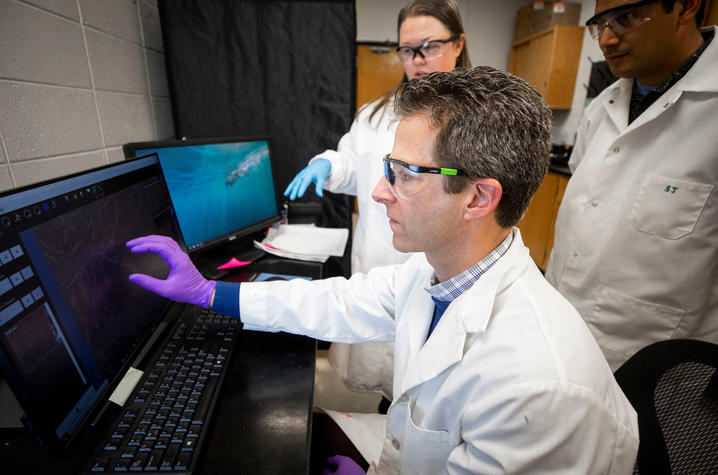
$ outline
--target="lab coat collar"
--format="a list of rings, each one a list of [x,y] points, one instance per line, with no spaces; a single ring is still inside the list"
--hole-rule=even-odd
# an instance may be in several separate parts
[[[518,278],[525,271],[530,259],[528,250],[523,244],[518,228],[513,228],[514,236],[511,245],[505,254],[469,289],[451,303],[437,325],[430,338],[426,340],[428,325],[419,324],[419,318],[415,319],[410,329],[410,353],[408,363],[399,387],[399,395],[437,376],[463,358],[467,338],[472,334],[484,332],[488,326],[492,313],[495,297]],[[427,317],[430,322],[434,304],[428,297],[411,310],[420,312],[421,318]]]
[[[606,95],[603,105],[609,117],[621,132],[635,129],[657,117],[665,110],[670,108],[681,96],[683,92],[703,92],[714,93],[718,92],[718,70],[715,66],[718,62],[718,27],[712,26],[702,30],[712,29],[714,33],[714,38],[689,71],[646,110],[629,125],[628,120],[628,113],[634,80],[627,78],[620,79],[607,88]]]
[[[714,93],[718,92],[718,61],[718,26],[711,26],[701,29],[701,31],[713,30],[714,36],[712,41],[701,55],[693,66],[681,80],[674,85],[684,91],[699,92],[710,92]]]

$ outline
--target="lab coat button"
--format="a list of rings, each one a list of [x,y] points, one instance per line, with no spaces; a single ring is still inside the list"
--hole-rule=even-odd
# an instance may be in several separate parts
[[[578,253],[576,252],[574,252],[572,253],[573,257],[577,257],[578,255]]]
[[[615,153],[618,153],[620,150],[620,148],[618,147],[614,147],[612,151]]]
[[[592,207],[597,207],[598,205],[599,204],[595,201],[594,200],[591,204]]]
[[[398,440],[396,439],[392,439],[392,446],[397,450],[399,450],[400,446],[400,444]]]

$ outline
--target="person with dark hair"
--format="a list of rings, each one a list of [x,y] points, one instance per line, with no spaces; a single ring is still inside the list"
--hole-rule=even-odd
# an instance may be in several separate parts
[[[399,122],[392,151],[383,157],[383,174],[373,192],[373,199],[385,207],[394,246],[404,252],[416,252],[406,263],[375,268],[348,278],[236,284],[204,280],[174,241],[161,235],[139,238],[127,243],[133,253],[156,252],[171,266],[168,278],[161,281],[145,275],[132,275],[129,279],[142,287],[175,300],[198,304],[241,319],[246,329],[299,333],[330,341],[394,341],[395,349],[393,401],[386,414],[340,415],[335,420],[361,455],[350,458],[344,452],[330,458],[334,473],[415,474],[462,473],[631,473],[638,450],[637,415],[619,388],[597,344],[575,309],[543,279],[515,227],[548,169],[551,134],[551,110],[538,93],[520,79],[488,66],[435,73],[410,81],[400,88],[394,104]]]
[[[561,203],[555,227],[555,239],[546,274],[547,280],[575,306],[587,323],[614,371],[640,349],[654,342],[674,338],[692,338],[718,343],[718,129],[718,49],[715,26],[699,29],[705,3],[700,0],[658,0],[652,1],[596,0],[595,15],[586,22],[590,33],[598,42],[612,73],[620,78],[604,90],[587,108],[578,129],[576,142],[569,164],[573,172]]]
[[[411,255],[395,250],[391,244],[391,235],[382,206],[371,200],[371,190],[381,176],[381,158],[391,150],[397,123],[393,110],[393,100],[396,89],[411,79],[424,76],[435,71],[449,71],[457,67],[471,67],[461,16],[455,0],[413,0],[401,9],[397,22],[398,45],[397,53],[403,64],[405,75],[394,88],[360,109],[350,131],[340,139],[337,150],[327,150],[314,157],[289,185],[284,194],[292,200],[302,195],[313,181],[317,195],[323,196],[323,189],[357,196],[358,218],[351,249],[351,272],[366,272],[376,266],[405,262]],[[357,391],[382,393],[385,398],[391,399],[393,356],[393,346],[379,343],[369,343],[354,345],[334,344],[330,347],[329,360],[346,386]]]

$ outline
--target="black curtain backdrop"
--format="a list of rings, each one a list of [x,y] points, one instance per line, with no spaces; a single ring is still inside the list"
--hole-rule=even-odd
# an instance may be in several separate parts
[[[355,0],[160,0],[159,6],[175,129],[178,137],[199,138],[245,136],[267,136],[271,139],[273,157],[276,163],[278,188],[282,191],[313,155],[335,147],[342,135],[349,130],[354,115],[355,101]],[[325,192],[327,199],[317,200],[312,187],[302,201],[320,202],[323,214],[320,225],[351,228],[352,198]],[[343,273],[348,274],[348,259],[343,259]]]

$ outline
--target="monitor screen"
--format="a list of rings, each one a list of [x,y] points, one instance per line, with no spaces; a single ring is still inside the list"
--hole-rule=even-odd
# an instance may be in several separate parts
[[[126,156],[130,157],[141,153],[157,153],[169,190],[183,241],[191,253],[236,237],[245,236],[280,220],[279,201],[277,197],[269,139],[193,139],[157,142],[130,143],[123,147]]]
[[[63,450],[97,405],[105,400],[166,309],[168,301],[142,289],[128,281],[129,273],[140,272],[166,276],[169,268],[154,254],[133,255],[124,247],[127,240],[147,234],[162,234],[175,237],[173,217],[168,194],[156,155],[135,159],[60,179],[6,192],[0,195],[0,361],[7,380],[35,432],[51,448]]]

